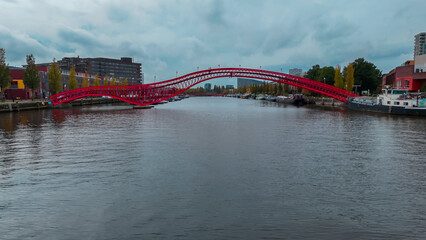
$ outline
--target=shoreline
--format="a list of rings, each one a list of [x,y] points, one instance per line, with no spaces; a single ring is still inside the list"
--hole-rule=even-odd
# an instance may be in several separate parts
[[[0,102],[0,113],[7,113],[25,111],[33,110],[56,109],[61,109],[82,106],[95,105],[117,103],[128,104],[130,103],[123,102],[117,99],[111,98],[89,98],[83,99],[76,100],[72,102],[55,106],[52,105],[46,100],[35,99],[34,101],[28,100],[20,100],[13,102],[12,101]],[[312,103],[311,105],[330,107],[347,107],[346,104],[335,100],[331,98],[317,97],[311,97],[306,99]]]
[[[86,99],[80,99],[66,104],[62,104],[55,106],[49,104],[49,101],[45,101],[37,99],[33,101],[29,100],[20,100],[13,102],[12,101],[0,102],[0,113],[6,113],[24,111],[34,110],[55,109],[60,109],[73,107],[77,106],[94,105],[102,104],[121,103],[122,101],[112,98],[90,98]]]

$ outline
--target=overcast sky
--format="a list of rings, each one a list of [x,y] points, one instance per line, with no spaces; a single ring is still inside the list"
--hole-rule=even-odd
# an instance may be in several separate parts
[[[47,62],[64,57],[104,57],[119,58],[125,56],[143,64],[146,82],[152,82],[156,74],[157,80],[165,80],[175,77],[177,70],[179,75],[210,67],[244,67],[259,68],[287,72],[291,68],[298,67],[306,71],[314,64],[325,66],[345,65],[359,57],[363,57],[368,61],[373,62],[382,72],[387,72],[407,60],[413,58],[413,43],[415,34],[426,31],[426,0],[360,0],[342,1],[310,0],[288,1],[282,0],[272,1],[202,0],[182,1],[142,0],[83,0],[79,1],[67,0],[0,0],[0,48],[6,48],[6,60],[10,65],[19,66],[25,63],[25,55],[33,53],[37,63]]]

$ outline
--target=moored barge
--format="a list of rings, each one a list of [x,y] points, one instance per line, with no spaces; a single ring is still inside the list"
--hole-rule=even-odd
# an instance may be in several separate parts
[[[381,94],[376,97],[378,98],[364,97],[360,97],[352,98],[348,99],[348,109],[376,112],[391,114],[402,115],[407,115],[426,116],[426,93],[413,93],[406,90],[392,89],[383,89]]]

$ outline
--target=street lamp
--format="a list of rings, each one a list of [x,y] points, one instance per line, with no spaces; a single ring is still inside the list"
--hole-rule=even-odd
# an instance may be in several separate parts
[[[178,74],[178,71],[176,71],[176,78]]]

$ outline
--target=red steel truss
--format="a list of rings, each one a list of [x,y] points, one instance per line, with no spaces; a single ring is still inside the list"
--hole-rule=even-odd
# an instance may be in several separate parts
[[[185,91],[191,87],[204,81],[216,78],[233,77],[239,77],[259,79],[282,83],[298,87],[327,96],[346,103],[348,97],[357,97],[358,95],[350,92],[330,85],[305,78],[282,73],[258,69],[238,68],[218,68],[205,70],[195,72],[169,80],[161,82],[141,85],[119,86],[102,86],[82,88],[63,92],[50,96],[53,105],[65,103],[84,97],[97,96],[106,96],[114,98],[133,104],[142,106],[151,104],[166,100]]]

